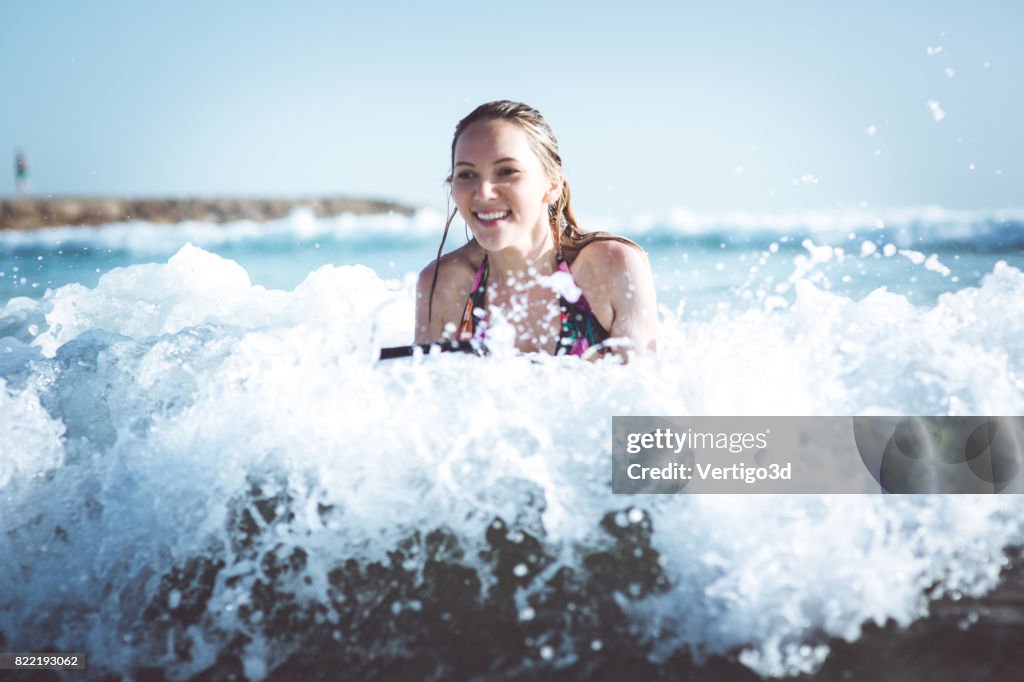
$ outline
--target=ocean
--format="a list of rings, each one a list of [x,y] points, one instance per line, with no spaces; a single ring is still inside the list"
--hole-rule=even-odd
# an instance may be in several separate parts
[[[649,253],[662,312],[658,353],[623,365],[561,357],[524,358],[497,347],[489,358],[454,355],[377,363],[378,348],[411,341],[415,274],[437,251],[441,215],[317,218],[305,211],[267,224],[131,224],[0,233],[0,651],[85,651],[91,679],[623,679],[755,679],[829,674],[838,648],[846,652],[832,680],[874,659],[874,632],[901,633],[936,623],[930,645],[954,651],[951,641],[986,629],[986,606],[1024,541],[1024,502],[1019,496],[613,495],[609,486],[612,415],[1024,415],[1024,212],[910,208],[881,211],[697,214],[583,222],[633,237]],[[934,618],[941,605],[970,602],[949,632]],[[1024,608],[1009,616],[1023,634]],[[448,243],[463,243],[458,220]]]

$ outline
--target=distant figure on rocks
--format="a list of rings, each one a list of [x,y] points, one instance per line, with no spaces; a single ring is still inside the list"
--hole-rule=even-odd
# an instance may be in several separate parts
[[[30,192],[28,177],[28,159],[25,153],[18,149],[15,154],[15,171],[16,193],[21,196],[28,196]]]

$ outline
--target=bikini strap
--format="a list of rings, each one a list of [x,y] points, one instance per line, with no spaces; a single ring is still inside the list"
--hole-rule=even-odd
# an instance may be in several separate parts
[[[462,340],[470,340],[476,336],[477,315],[474,314],[475,310],[485,311],[486,288],[489,271],[487,255],[485,255],[475,275],[459,329],[458,338]]]

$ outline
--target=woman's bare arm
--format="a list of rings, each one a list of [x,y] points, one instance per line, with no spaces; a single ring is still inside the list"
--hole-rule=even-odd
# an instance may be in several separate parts
[[[580,265],[577,279],[600,322],[604,323],[612,338],[629,339],[637,352],[656,351],[657,327],[657,304],[652,272],[646,254],[637,247],[611,240],[591,242],[578,256],[577,261]]]
[[[470,259],[474,253],[463,247],[429,264],[420,272],[416,289],[416,305],[414,343],[428,343],[447,338],[452,338],[452,334],[445,334],[445,325],[452,324],[457,326],[460,322],[475,271]],[[430,308],[430,297],[435,268],[439,269],[434,289],[432,315]]]

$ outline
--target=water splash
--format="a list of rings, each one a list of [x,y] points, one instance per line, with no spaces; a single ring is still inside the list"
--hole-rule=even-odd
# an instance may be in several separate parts
[[[1007,546],[1021,543],[1021,504],[1010,498],[620,497],[609,493],[610,416],[634,414],[998,414],[1024,411],[1024,274],[999,263],[979,286],[942,295],[933,307],[917,307],[885,289],[855,301],[797,278],[793,302],[769,310],[754,308],[693,323],[665,311],[658,356],[640,358],[628,367],[566,358],[442,357],[375,364],[375,349],[411,337],[412,283],[386,284],[367,268],[325,266],[289,292],[253,285],[238,264],[188,246],[166,262],[111,271],[93,289],[70,284],[36,301],[13,299],[0,312],[0,632],[9,650],[50,642],[59,650],[84,649],[110,670],[132,675],[153,665],[175,680],[224,665],[251,679],[300,668],[310,651],[370,678],[402,662],[422,675],[452,671],[455,639],[472,651],[464,670],[541,671],[600,664],[610,652],[634,650],[653,663],[728,655],[765,676],[812,670],[828,653],[828,637],[856,640],[865,623],[912,622],[942,593],[979,594],[995,586]]]

